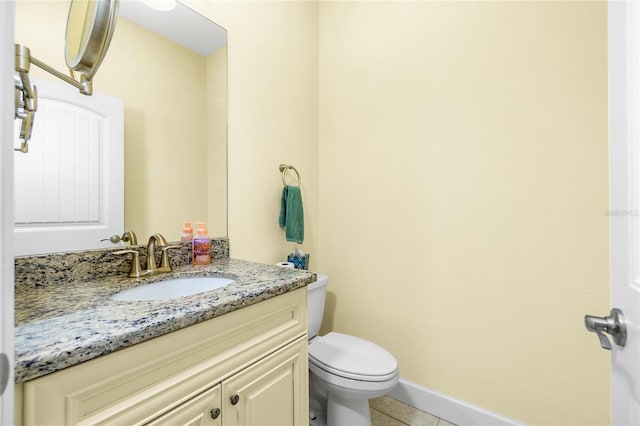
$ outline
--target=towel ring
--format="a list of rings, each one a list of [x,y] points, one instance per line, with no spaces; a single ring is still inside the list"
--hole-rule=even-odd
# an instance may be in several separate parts
[[[299,173],[296,168],[290,165],[282,164],[280,164],[279,169],[282,173],[282,181],[284,186],[286,186],[286,175],[288,170],[293,170],[297,176],[298,186],[301,186],[301,178]]]

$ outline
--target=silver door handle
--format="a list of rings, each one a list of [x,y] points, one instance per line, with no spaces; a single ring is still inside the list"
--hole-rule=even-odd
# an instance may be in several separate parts
[[[585,315],[584,320],[585,326],[588,331],[597,333],[601,347],[608,350],[613,349],[608,338],[604,333],[611,335],[615,343],[620,346],[625,346],[627,335],[625,320],[621,310],[616,308],[610,310],[610,315],[606,317],[600,317]]]
[[[4,392],[8,384],[10,374],[10,364],[8,356],[4,353],[0,353],[0,397]]]

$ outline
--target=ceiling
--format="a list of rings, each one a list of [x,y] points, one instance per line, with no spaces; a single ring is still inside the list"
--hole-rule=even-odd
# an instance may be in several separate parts
[[[149,30],[159,34],[183,46],[204,56],[208,56],[227,43],[227,33],[225,29],[197,13],[178,1],[175,8],[170,11],[160,11],[153,9],[146,5],[140,0],[120,0],[119,15]],[[190,31],[183,31],[188,27]]]

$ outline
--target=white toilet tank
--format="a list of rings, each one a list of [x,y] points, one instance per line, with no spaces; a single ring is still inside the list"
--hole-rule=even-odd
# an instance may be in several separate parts
[[[325,275],[318,274],[316,282],[311,283],[307,286],[308,294],[308,336],[309,340],[316,336],[321,326],[323,317],[327,286],[329,277]]]

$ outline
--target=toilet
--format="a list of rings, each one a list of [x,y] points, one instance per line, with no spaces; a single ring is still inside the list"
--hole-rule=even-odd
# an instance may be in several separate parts
[[[310,424],[314,426],[318,425],[337,426],[371,426],[369,399],[379,397],[388,393],[399,381],[399,372],[396,359],[385,349],[369,341],[355,336],[334,332],[321,336],[317,335],[322,322],[328,280],[328,276],[317,274],[317,281],[308,285],[308,309],[310,412]]]

